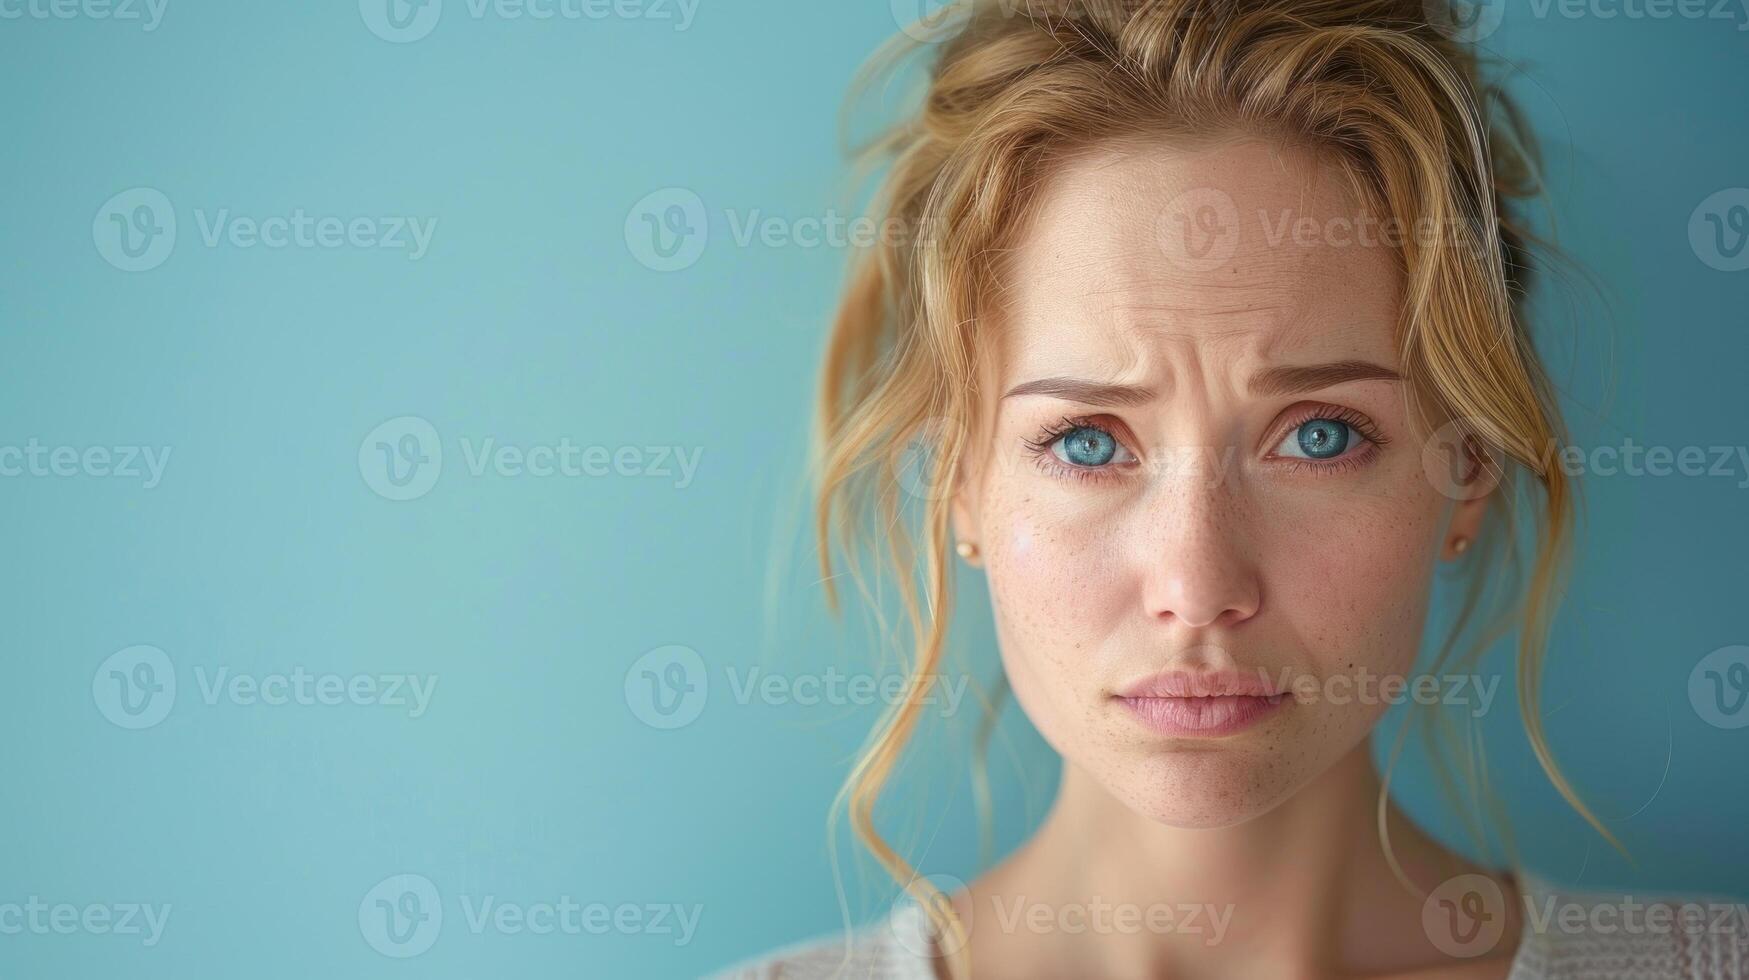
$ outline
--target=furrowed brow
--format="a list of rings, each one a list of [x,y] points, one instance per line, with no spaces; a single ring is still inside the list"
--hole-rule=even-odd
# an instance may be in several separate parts
[[[1399,382],[1403,379],[1398,372],[1373,362],[1350,360],[1316,365],[1278,367],[1259,372],[1250,379],[1248,387],[1252,395],[1259,397],[1281,396],[1315,391],[1358,380],[1383,380]]]
[[[1157,394],[1151,389],[1139,386],[1105,383],[1090,380],[1064,377],[1049,377],[1017,384],[1004,394],[1004,398],[1038,395],[1047,396],[1099,407],[1133,407],[1153,401]]]

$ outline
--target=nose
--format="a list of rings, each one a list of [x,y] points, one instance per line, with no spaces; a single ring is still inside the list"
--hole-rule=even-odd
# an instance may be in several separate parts
[[[1147,533],[1142,535],[1143,599],[1148,615],[1156,620],[1177,622],[1192,628],[1236,625],[1257,614],[1261,600],[1261,582],[1246,545],[1244,507],[1231,487],[1196,485],[1199,481],[1173,481],[1173,486],[1160,488],[1160,498],[1151,503]]]

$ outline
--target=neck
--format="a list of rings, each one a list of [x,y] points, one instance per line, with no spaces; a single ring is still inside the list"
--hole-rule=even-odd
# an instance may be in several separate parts
[[[1187,829],[1163,825],[1132,811],[1081,770],[1066,762],[1056,803],[1037,835],[991,876],[980,916],[993,914],[989,904],[1026,896],[1024,904],[1086,910],[1090,921],[1102,909],[1137,909],[1144,923],[1171,920],[1171,926],[1114,931],[1093,944],[1066,929],[1049,937],[1057,952],[1104,975],[1192,977],[1206,975],[1322,976],[1333,971],[1385,972],[1428,961],[1431,950],[1420,925],[1422,894],[1454,875],[1478,870],[1421,832],[1392,806],[1386,810],[1391,849],[1405,875],[1422,893],[1407,888],[1393,869],[1381,842],[1378,815],[1381,780],[1364,743],[1272,811],[1238,825],[1215,829]]]

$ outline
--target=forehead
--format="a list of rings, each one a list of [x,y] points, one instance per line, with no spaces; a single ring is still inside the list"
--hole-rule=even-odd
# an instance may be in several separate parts
[[[1274,363],[1361,357],[1394,366],[1401,273],[1377,212],[1369,212],[1335,161],[1260,140],[1234,140],[1191,148],[1161,142],[1100,148],[1064,162],[1041,189],[1030,223],[1009,256],[1003,344],[1009,370],[1049,367],[1056,374],[1078,370],[1110,376],[1170,373],[1172,361],[1209,359]]]

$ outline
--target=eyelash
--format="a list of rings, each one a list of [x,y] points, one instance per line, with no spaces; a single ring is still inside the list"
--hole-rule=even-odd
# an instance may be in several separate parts
[[[1347,454],[1334,460],[1322,462],[1306,459],[1271,456],[1287,465],[1288,472],[1295,474],[1310,472],[1320,475],[1327,475],[1346,472],[1371,462],[1389,441],[1369,418],[1355,410],[1333,405],[1312,405],[1295,412],[1288,423],[1281,427],[1279,436],[1272,445],[1277,444],[1291,432],[1313,419],[1326,419],[1347,424],[1366,440],[1366,445],[1358,451]]]
[[[1277,444],[1295,429],[1315,419],[1326,419],[1347,424],[1367,442],[1365,448],[1330,461],[1322,462],[1306,459],[1275,456],[1272,452],[1269,458],[1285,463],[1289,473],[1297,474],[1307,472],[1323,475],[1345,472],[1368,463],[1390,442],[1369,418],[1355,410],[1333,405],[1309,405],[1297,410],[1281,428],[1272,445]],[[1078,428],[1093,428],[1105,432],[1121,445],[1127,444],[1125,438],[1118,431],[1122,424],[1103,416],[1065,417],[1046,426],[1035,438],[1022,440],[1039,465],[1049,473],[1081,480],[1115,478],[1115,466],[1085,467],[1072,466],[1059,460],[1052,448],[1059,439]]]
[[[1093,428],[1107,433],[1122,446],[1126,440],[1115,430],[1122,427],[1104,416],[1083,416],[1079,417],[1065,417],[1045,427],[1036,438],[1023,441],[1039,466],[1050,474],[1081,480],[1096,480],[1116,478],[1116,466],[1085,467],[1068,465],[1059,459],[1052,448],[1059,439],[1076,429]]]

